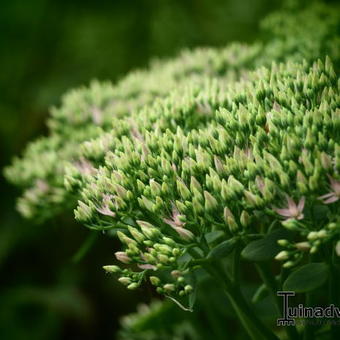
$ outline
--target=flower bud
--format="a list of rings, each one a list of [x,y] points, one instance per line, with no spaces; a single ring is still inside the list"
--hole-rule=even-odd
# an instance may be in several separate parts
[[[185,292],[188,293],[192,292],[193,288],[191,285],[186,285],[184,288]]]
[[[118,266],[112,265],[106,265],[102,267],[107,273],[117,273],[121,271],[121,270]]]
[[[289,253],[286,251],[282,251],[278,253],[275,257],[276,260],[280,261],[284,261],[288,259],[289,257]]]
[[[218,206],[218,202],[217,201],[209,192],[205,191],[204,190],[205,204],[205,208],[208,213],[212,211]]]
[[[241,224],[243,227],[247,227],[249,225],[250,221],[250,217],[248,213],[246,212],[248,211],[243,210],[241,214],[240,219]]]
[[[115,253],[115,257],[118,258],[116,259],[124,263],[126,263],[126,264],[131,262],[131,258],[124,252],[120,251]]]
[[[121,231],[117,231],[117,235],[121,242],[127,245],[131,244],[135,245],[137,244],[135,240],[132,239],[127,236],[122,232]]]
[[[227,225],[228,225],[231,232],[233,233],[238,231],[238,225],[233,217],[228,216],[227,219]]]
[[[127,289],[132,290],[134,290],[139,287],[138,283],[134,282],[132,283],[127,286]]]
[[[261,205],[262,201],[262,199],[258,196],[254,194],[249,191],[245,190],[247,191],[244,191],[245,198],[248,204],[252,207],[256,207]]]
[[[189,230],[182,227],[173,227],[183,240],[189,241],[193,239],[194,238],[194,234]]]
[[[184,200],[190,199],[191,197],[191,193],[185,184],[181,179],[178,179],[177,182],[177,188],[181,196]]]
[[[154,276],[150,276],[149,279],[152,285],[157,286],[160,284],[160,279],[158,277]]]
[[[136,241],[141,243],[142,242],[146,239],[145,238],[143,234],[139,232],[136,228],[134,228],[131,226],[129,226],[128,229],[130,233]]]
[[[173,284],[165,284],[163,287],[164,290],[168,292],[173,292],[175,289],[175,285]]]
[[[336,244],[335,249],[335,253],[336,251],[337,256],[340,256],[340,242],[339,240]]]
[[[307,242],[297,242],[299,243],[295,243],[295,247],[299,250],[304,251],[308,251],[311,247],[309,243]]]
[[[277,241],[278,245],[283,246],[281,247],[285,247],[289,245],[291,243],[287,240],[285,239],[281,239]]]
[[[131,282],[131,278],[127,277],[121,277],[117,280],[124,285],[129,285]]]
[[[229,176],[228,180],[228,184],[234,192],[240,194],[244,191],[244,187],[242,183],[241,183],[232,176]]]

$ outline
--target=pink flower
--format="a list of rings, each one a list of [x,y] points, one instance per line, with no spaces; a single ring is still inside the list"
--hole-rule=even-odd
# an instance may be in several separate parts
[[[297,205],[290,196],[286,196],[288,205],[287,208],[279,209],[275,208],[274,210],[280,215],[285,218],[285,220],[291,219],[295,219],[300,220],[304,218],[303,209],[304,209],[305,201],[305,197],[302,197],[299,201]]]
[[[178,227],[182,227],[186,224],[179,219],[180,214],[177,208],[173,205],[171,218],[164,218],[163,221],[167,224],[173,227],[174,228]]]
[[[167,224],[171,226],[181,237],[183,239],[188,241],[192,239],[195,235],[189,230],[184,228],[185,222],[182,222],[179,217],[180,217],[180,214],[178,210],[174,204],[173,206],[171,218],[164,218],[163,221]]]
[[[317,198],[321,200],[322,200],[324,204],[330,204],[339,200],[340,198],[340,182],[334,179],[330,176],[329,175],[330,182],[330,186],[333,191],[319,197]]]
[[[116,216],[115,212],[111,211],[110,206],[109,208],[109,203],[110,203],[113,196],[111,195],[104,195],[103,201],[103,205],[100,207],[98,208],[97,206],[96,209],[97,211],[104,215],[114,217]]]

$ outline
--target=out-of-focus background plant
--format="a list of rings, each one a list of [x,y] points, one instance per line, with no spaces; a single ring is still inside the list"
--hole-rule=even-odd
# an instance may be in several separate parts
[[[153,57],[174,57],[183,47],[208,46],[222,46],[232,41],[254,41],[258,36],[258,23],[266,14],[281,4],[267,0],[192,0],[186,1],[172,0],[150,1],[67,1],[33,0],[28,2],[4,0],[1,5],[0,18],[0,62],[1,66],[0,97],[0,129],[1,167],[9,163],[12,155],[20,153],[27,141],[46,132],[45,122],[49,106],[58,104],[60,96],[68,89],[87,83],[93,79],[117,81],[130,70],[145,67]],[[99,264],[110,263],[112,258],[113,240],[103,236],[98,243],[84,227],[75,223],[72,215],[63,215],[38,225],[22,219],[14,209],[16,190],[1,179],[0,267],[0,339],[112,339],[117,332],[120,317],[135,310],[138,301],[150,302],[153,290],[127,291],[113,278],[105,277]],[[167,324],[160,320],[160,324],[164,328]],[[91,252],[85,252],[91,246]]]

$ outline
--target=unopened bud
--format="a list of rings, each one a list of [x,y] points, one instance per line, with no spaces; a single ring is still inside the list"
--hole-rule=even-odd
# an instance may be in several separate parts
[[[205,208],[207,212],[211,212],[213,210],[218,206],[218,202],[217,201],[209,192],[205,191],[204,192],[205,204]]]
[[[152,285],[157,286],[160,284],[160,279],[158,277],[154,276],[150,276],[150,277],[149,279]]]
[[[121,270],[118,266],[112,265],[106,265],[102,267],[107,273],[116,273],[121,271]]]
[[[127,287],[127,289],[132,290],[134,290],[139,287],[138,283],[132,282],[134,283],[129,284]]]
[[[280,261],[284,261],[288,259],[289,257],[289,253],[286,251],[282,251],[278,253],[275,257],[276,260]]]
[[[131,279],[128,277],[121,277],[117,280],[124,285],[129,285],[131,283]]]
[[[124,263],[129,263],[131,262],[131,258],[124,252],[120,251],[115,253],[115,257],[118,258],[116,259]]]
[[[243,210],[241,214],[240,219],[241,224],[243,227],[247,227],[249,225],[250,221],[250,217],[248,213],[244,210]]]
[[[308,251],[311,247],[309,243],[307,242],[297,242],[299,243],[295,243],[295,247],[299,250],[304,251]]]
[[[163,287],[164,290],[170,292],[171,292],[175,290],[175,285],[173,284],[165,284]]]

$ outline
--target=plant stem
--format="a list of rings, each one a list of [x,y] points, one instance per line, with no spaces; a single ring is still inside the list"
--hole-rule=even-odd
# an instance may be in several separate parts
[[[336,266],[335,263],[336,262],[334,246],[332,248],[332,252],[330,255],[331,261],[329,261],[330,268],[329,285],[329,299],[330,304],[335,304],[333,305],[339,306],[339,301],[338,284],[339,274]],[[333,338],[336,339],[340,339],[340,329],[339,325],[332,324],[331,327],[331,333]],[[336,318],[335,320],[333,319],[332,321],[336,321]]]
[[[264,283],[272,296],[272,297],[275,302],[276,308],[280,316],[281,312],[282,314],[283,307],[283,303],[282,299],[277,296],[278,286],[277,282],[274,275],[271,273],[266,263],[256,263],[256,267],[259,274]],[[286,332],[288,337],[293,340],[298,339],[299,339],[299,335],[295,327],[296,326],[288,326],[284,328]]]
[[[260,339],[267,340],[276,340],[278,339],[275,334],[265,327],[261,320],[257,316],[253,309],[250,308],[250,307],[244,298],[237,283],[233,283],[228,276],[224,273],[222,269],[217,262],[212,264],[204,264],[203,267],[210,275],[216,279],[218,283],[222,286],[227,296],[239,318],[242,324],[251,338],[251,339],[256,340]]]

